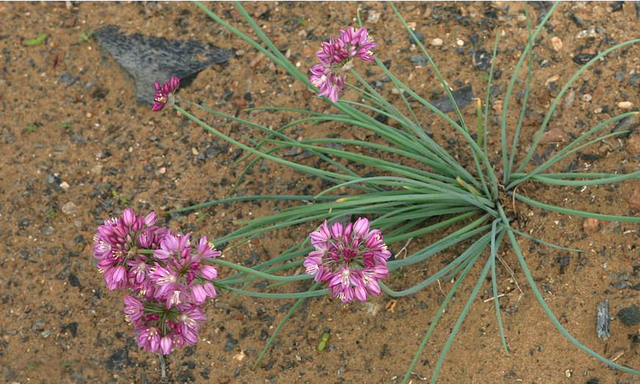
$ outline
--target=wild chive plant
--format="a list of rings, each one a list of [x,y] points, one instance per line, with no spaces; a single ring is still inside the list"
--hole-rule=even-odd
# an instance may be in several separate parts
[[[520,136],[532,82],[532,50],[541,31],[558,6],[554,4],[534,30],[527,13],[528,41],[509,81],[499,121],[500,162],[493,168],[487,145],[490,96],[495,61],[500,37],[496,33],[484,107],[478,99],[475,125],[467,124],[449,87],[433,59],[391,2],[389,7],[423,54],[446,93],[456,113],[449,116],[413,90],[383,64],[384,47],[380,43],[378,56],[373,56],[370,47],[365,56],[383,72],[400,92],[401,108],[388,101],[358,73],[358,65],[349,61],[357,55],[334,58],[320,54],[334,48],[334,39],[324,44],[318,56],[321,66],[311,68],[311,78],[286,59],[239,2],[234,5],[259,40],[254,40],[197,1],[197,6],[215,21],[260,52],[316,93],[325,96],[333,108],[331,114],[290,107],[269,107],[252,109],[272,113],[291,113],[301,117],[275,130],[252,121],[194,104],[201,111],[254,129],[265,137],[247,144],[221,132],[175,103],[173,108],[209,132],[244,150],[252,157],[247,170],[259,159],[266,159],[329,182],[331,186],[312,196],[243,196],[208,202],[180,210],[189,211],[225,202],[263,200],[286,200],[307,202],[268,216],[251,220],[248,224],[217,240],[237,246],[271,231],[290,228],[305,223],[334,222],[343,217],[365,215],[371,218],[370,225],[385,234],[384,242],[393,248],[400,242],[452,228],[456,230],[402,259],[389,260],[386,265],[389,271],[415,267],[456,246],[464,245],[466,249],[444,267],[416,285],[396,291],[376,278],[381,291],[392,297],[411,295],[444,278],[454,278],[455,282],[429,326],[403,379],[405,384],[439,320],[463,281],[477,264],[481,268],[476,282],[450,333],[432,373],[431,382],[435,383],[448,351],[486,278],[490,275],[498,327],[504,349],[508,349],[499,301],[496,272],[498,250],[509,243],[535,297],[555,327],[576,346],[609,366],[634,374],[640,372],[609,360],[576,340],[553,314],[536,284],[517,239],[524,238],[567,251],[578,251],[534,238],[519,230],[511,206],[515,201],[540,209],[580,217],[625,222],[640,223],[640,218],[587,212],[548,204],[526,196],[517,189],[526,183],[571,187],[606,185],[640,177],[640,171],[624,174],[549,172],[553,166],[584,148],[625,132],[602,134],[604,129],[638,113],[625,113],[600,122],[535,167],[531,162],[560,101],[578,78],[610,53],[638,43],[638,38],[607,48],[581,67],[562,88],[551,104],[528,149],[522,146]],[[298,299],[269,339],[254,365],[258,363],[283,325],[306,298],[328,295],[329,289],[320,287],[327,279],[321,278],[305,292],[281,293],[250,291],[245,287],[257,278],[269,279],[280,284],[311,279],[321,264],[317,259],[318,232],[327,232],[328,224],[322,224],[316,233],[269,260],[250,268],[226,264],[239,272],[218,281],[225,288],[246,295],[264,298]],[[467,144],[471,165],[464,163],[428,135],[414,109],[415,102],[427,109],[447,124]],[[368,131],[377,137],[376,141],[334,138],[296,140],[286,133],[293,127],[332,122]],[[508,125],[509,105],[516,81],[526,62],[527,73],[522,106],[515,126]],[[287,160],[280,154],[292,148],[303,149],[322,160],[324,167],[319,168]],[[343,86],[355,89],[364,102],[338,98]],[[306,264],[309,274],[280,275]],[[376,119],[375,114],[392,119],[398,124],[392,125]],[[324,233],[321,241],[340,236],[338,228],[335,235]],[[376,158],[355,147],[384,155]],[[344,282],[343,287],[358,287],[357,283]],[[344,75],[355,80],[357,84],[347,84]],[[346,188],[350,194],[335,195]],[[358,52],[359,39],[352,47]],[[327,256],[327,246],[320,250]],[[373,43],[367,36],[365,43]]]

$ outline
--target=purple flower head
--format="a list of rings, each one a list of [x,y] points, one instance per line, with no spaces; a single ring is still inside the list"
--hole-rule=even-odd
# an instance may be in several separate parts
[[[311,242],[315,250],[308,254],[303,264],[307,273],[315,276],[313,280],[327,283],[334,297],[338,298],[343,302],[350,302],[355,298],[361,301],[366,301],[368,295],[377,295],[381,292],[378,280],[386,278],[388,274],[387,261],[391,254],[384,243],[383,236],[379,230],[371,230],[369,221],[365,218],[360,218],[354,223],[350,223],[346,227],[337,222],[330,227],[326,221],[315,231],[310,234]]]
[[[171,77],[169,82],[167,82],[162,85],[158,82],[154,82],[154,86],[156,93],[154,96],[154,103],[152,107],[152,111],[159,111],[163,109],[165,105],[169,104],[171,106],[174,102],[174,98],[173,93],[179,88],[180,84],[180,79],[176,76]]]
[[[146,256],[138,252],[139,249],[152,249],[157,247],[166,231],[155,226],[155,213],[147,216],[136,216],[132,209],[126,208],[121,217],[106,219],[104,224],[99,226],[94,237],[94,254],[99,271],[104,274],[105,281],[109,290],[122,289],[129,287],[136,289],[136,286],[141,284],[145,277],[147,265],[143,265],[146,260]]]
[[[144,303],[128,295],[125,299],[125,313],[129,321],[133,322],[137,337],[138,345],[144,350],[155,353],[170,354],[173,350],[181,348],[185,345],[192,345],[198,342],[199,324],[207,320],[200,307],[194,304],[180,305],[170,308],[165,308],[164,303],[153,300],[145,300]]]
[[[344,88],[344,75],[336,73],[321,64],[317,64],[311,68],[310,82],[319,89],[318,96],[326,96],[334,102],[338,101],[339,96],[342,92]]]
[[[164,300],[167,308],[191,302],[202,305],[208,297],[212,298],[216,296],[215,288],[209,280],[217,280],[217,271],[215,267],[209,264],[214,258],[219,256],[221,252],[215,250],[205,237],[201,238],[195,247],[190,244],[190,235],[174,235],[169,233],[163,239],[158,249],[154,251],[154,258],[158,260],[152,269],[150,278],[156,288],[154,292],[154,297],[159,300]]]
[[[359,28],[357,30],[350,26],[345,30],[340,30],[340,36],[338,40],[341,42],[349,58],[357,57],[364,61],[373,61],[374,52],[373,49],[379,45],[374,42],[368,34],[366,28]]]
[[[344,88],[344,72],[353,67],[353,59],[356,57],[364,61],[373,61],[374,52],[373,50],[378,44],[373,42],[365,28],[354,29],[353,27],[348,27],[347,30],[341,30],[339,39],[330,38],[329,41],[321,42],[321,47],[316,53],[319,63],[310,69],[310,81],[318,90],[318,96],[325,96],[336,103],[340,94]]]

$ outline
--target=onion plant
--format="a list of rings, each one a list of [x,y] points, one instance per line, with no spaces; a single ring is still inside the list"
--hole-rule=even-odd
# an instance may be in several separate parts
[[[611,53],[640,42],[636,39],[615,45],[601,52],[581,67],[563,86],[549,107],[529,146],[523,146],[521,132],[531,90],[533,67],[532,51],[545,25],[559,5],[555,3],[537,26],[532,26],[527,12],[528,40],[509,80],[497,128],[490,124],[490,96],[500,34],[496,33],[484,100],[477,99],[475,121],[466,121],[447,82],[426,48],[392,3],[388,6],[427,61],[433,74],[440,82],[454,110],[452,114],[445,113],[398,78],[383,62],[384,49],[371,59],[399,91],[399,105],[388,100],[351,67],[345,73],[356,82],[347,86],[357,91],[360,101],[324,98],[333,108],[327,113],[289,106],[254,108],[246,112],[278,113],[297,117],[276,130],[250,120],[196,104],[186,110],[175,103],[173,108],[205,130],[245,151],[246,168],[241,179],[258,160],[269,160],[322,180],[329,187],[317,190],[315,195],[269,195],[232,197],[203,203],[179,210],[188,211],[223,203],[263,200],[286,200],[297,203],[274,214],[254,219],[215,242],[237,247],[270,231],[287,230],[305,223],[318,225],[324,221],[333,222],[349,215],[368,216],[372,226],[384,232],[387,245],[396,250],[409,239],[438,236],[437,240],[403,258],[388,261],[389,270],[416,268],[453,249],[465,248],[457,257],[416,285],[397,290],[381,282],[380,287],[385,294],[395,298],[414,294],[443,278],[455,281],[427,329],[403,378],[406,383],[431,335],[462,283],[477,265],[479,273],[432,372],[431,383],[435,383],[446,356],[481,288],[490,276],[497,323],[503,348],[509,351],[500,305],[496,275],[499,251],[508,247],[514,254],[535,298],[557,330],[580,349],[611,367],[634,374],[640,372],[607,359],[572,336],[551,311],[533,277],[519,241],[524,238],[565,251],[580,252],[532,237],[519,229],[511,206],[515,201],[539,209],[578,217],[624,222],[640,223],[640,218],[583,211],[554,205],[526,196],[517,189],[526,183],[570,187],[606,185],[640,178],[640,171],[624,174],[550,172],[554,166],[582,149],[626,132],[605,133],[605,129],[638,113],[630,111],[599,122],[537,166],[531,162],[560,102],[581,75]],[[220,260],[216,264],[235,269],[236,273],[218,281],[218,286],[242,294],[260,298],[297,300],[270,338],[256,361],[257,365],[273,339],[304,300],[329,294],[319,283],[311,284],[307,291],[292,293],[273,292],[273,286],[313,279],[311,275],[290,273],[300,267],[313,247],[306,237],[278,255],[251,268]],[[319,92],[307,75],[285,57],[239,2],[234,5],[257,40],[222,18],[203,4],[196,2],[197,6],[212,19],[269,59],[314,92]],[[428,134],[416,110],[416,106],[427,109],[465,142],[469,161],[467,165]],[[340,138],[312,138],[297,140],[288,133],[294,128],[335,123],[374,134],[374,141]],[[224,133],[207,123],[205,115],[221,118],[254,129],[257,139],[243,140]],[[512,98],[519,75],[526,73],[524,95],[515,126],[509,123],[509,115],[513,113]],[[293,148],[306,151],[318,160],[319,167],[288,160],[282,155]],[[499,135],[500,158],[494,163],[487,144],[488,135]],[[250,283],[259,278],[276,282],[264,291],[251,290]]]

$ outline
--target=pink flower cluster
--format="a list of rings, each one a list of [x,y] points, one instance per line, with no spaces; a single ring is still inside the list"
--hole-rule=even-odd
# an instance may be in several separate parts
[[[172,105],[174,101],[173,98],[174,98],[173,93],[179,88],[180,84],[180,78],[173,76],[175,77],[171,77],[169,82],[165,82],[162,86],[159,82],[155,82],[154,85],[156,92],[154,96],[154,103],[152,107],[152,111],[159,111],[163,109],[166,104]]]
[[[210,298],[216,297],[216,290],[211,281],[217,279],[217,269],[209,263],[220,254],[203,236],[195,246],[190,243],[190,235],[171,234],[170,229],[156,226],[156,216],[154,212],[144,217],[135,215],[134,211],[128,208],[121,217],[108,219],[98,229],[94,239],[94,253],[99,271],[103,274],[108,290],[128,289],[133,293],[124,298],[126,319],[133,324],[138,336],[138,344],[145,350],[156,353],[169,354],[173,349],[181,348],[186,344],[195,344],[198,339],[199,323],[206,321],[201,306]]]
[[[340,30],[340,36],[336,39],[330,38],[328,42],[323,42],[320,50],[315,53],[320,63],[313,66],[310,70],[310,82],[319,89],[318,96],[325,96],[334,102],[337,102],[339,95],[344,88],[344,76],[343,72],[353,67],[353,59],[356,57],[364,61],[373,61],[374,49],[378,44],[373,41],[365,28],[354,29],[353,27],[348,27],[347,30]]]
[[[334,297],[338,298],[344,303],[357,299],[364,302],[369,295],[378,295],[381,291],[378,280],[386,278],[388,274],[387,260],[391,255],[386,246],[381,231],[376,229],[371,230],[369,221],[365,218],[360,218],[354,223],[350,223],[346,227],[339,223],[335,223],[330,227],[326,221],[315,231],[310,234],[311,243],[316,249],[308,254],[303,264],[307,273],[315,276],[313,280],[327,283]]]

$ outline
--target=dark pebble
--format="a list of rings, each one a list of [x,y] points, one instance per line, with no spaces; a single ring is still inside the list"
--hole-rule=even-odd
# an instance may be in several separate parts
[[[640,114],[636,114],[625,118],[619,121],[616,125],[612,130],[613,133],[626,132],[626,133],[616,137],[623,138],[628,138],[636,129],[640,124]]]
[[[253,99],[251,92],[246,92],[248,93],[245,93],[243,97],[244,99],[244,100],[248,101],[252,101]]]
[[[570,262],[570,256],[565,256],[563,257],[558,257],[558,259],[557,259],[560,265],[560,269],[559,270],[560,274],[564,274],[567,267],[569,266]]]
[[[581,28],[584,28],[586,24],[584,20],[579,16],[575,14],[571,14],[570,17],[570,18],[576,25],[577,26]]]
[[[226,101],[228,101],[233,97],[234,93],[233,91],[229,90],[225,90],[222,95],[222,99]]]
[[[70,86],[74,84],[79,80],[79,76],[73,76],[67,72],[66,72],[59,76],[59,81],[66,84],[68,86]]]
[[[194,382],[195,382],[195,376],[190,372],[183,372],[183,373],[176,375],[176,379],[179,383]]]
[[[260,254],[254,251],[250,252],[250,253],[248,258],[244,260],[244,264],[250,266],[248,265],[253,265],[257,263],[260,259]]]
[[[587,380],[586,384],[600,384],[600,379],[598,378],[589,378],[591,379]]]
[[[453,97],[460,109],[461,109],[471,104],[474,97],[472,86],[473,85],[469,85],[463,88],[459,89],[452,92]],[[431,103],[436,107],[445,113],[451,112],[455,110],[448,96],[444,96],[444,97]]]
[[[493,74],[493,78],[497,80],[498,79],[500,79],[503,73],[503,71],[499,70],[495,70]]]
[[[29,227],[30,223],[31,222],[27,219],[21,219],[18,223],[18,228],[21,229],[26,229]]]
[[[74,242],[77,244],[84,244],[86,243],[86,239],[81,233],[74,238]]]
[[[70,323],[65,325],[64,328],[69,331],[74,338],[77,336],[78,324],[77,322],[72,322]]]
[[[619,71],[615,73],[615,79],[620,82],[624,81],[625,77],[625,72],[623,71]]]
[[[206,157],[209,158],[213,158],[217,156],[217,155],[221,153],[220,149],[216,147],[208,147],[205,151]]]
[[[586,53],[583,53],[575,56],[574,56],[573,60],[576,64],[583,65],[587,63],[598,55],[594,54]]]
[[[227,334],[227,342],[225,343],[224,350],[228,352],[232,350],[238,344],[238,340],[234,339],[230,334]]]
[[[86,378],[75,373],[71,373],[70,376],[70,378],[75,382],[80,383],[84,383],[88,381]]]
[[[416,37],[419,40],[417,41],[424,42],[425,40],[425,35],[419,32],[414,30],[413,32]],[[417,42],[411,34],[409,37],[409,42],[412,44],[417,44]]]
[[[640,2],[634,2],[635,8],[635,10],[636,16],[640,18]]]
[[[109,91],[108,89],[100,87],[98,87],[91,93],[91,97],[95,100],[101,100],[105,98],[108,95]]]
[[[628,307],[624,308],[619,311],[617,315],[621,322],[625,325],[636,325],[640,323],[640,309],[635,304]]]
[[[110,370],[123,371],[121,370],[126,366],[124,365],[131,366],[135,365],[128,355],[128,350],[127,346],[117,350],[107,359],[106,368]]]
[[[640,85],[640,75],[639,75],[635,73],[631,75],[628,82],[630,83],[628,84],[632,86],[636,86]]]
[[[80,284],[79,280],[75,274],[71,273],[68,277],[69,284],[74,287],[79,287],[80,285]]]
[[[422,67],[426,66],[428,61],[426,57],[422,56],[412,56],[411,58],[410,56],[410,61],[414,64],[418,66],[422,66]]]
[[[613,1],[610,5],[611,12],[618,12],[623,10],[624,1],[615,1],[614,3]]]
[[[473,55],[473,64],[475,69],[480,70],[486,70],[490,67],[491,61],[491,55],[487,50],[481,49],[476,51]]]

